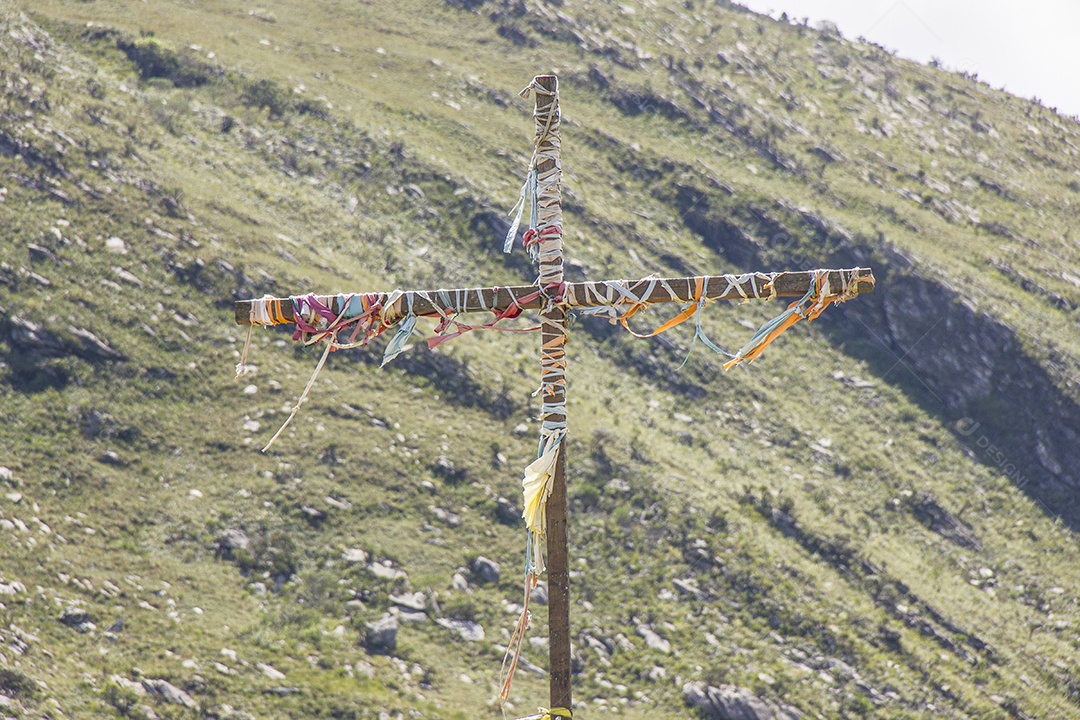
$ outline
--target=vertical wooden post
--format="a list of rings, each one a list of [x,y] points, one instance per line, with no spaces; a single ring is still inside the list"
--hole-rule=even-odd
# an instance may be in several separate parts
[[[567,538],[566,440],[559,447],[553,479],[552,491],[547,503],[547,553],[550,673],[550,707],[572,709],[569,576]],[[534,81],[537,143],[537,232],[539,236],[539,285],[544,288],[563,283],[560,138],[559,133],[560,114],[557,76],[537,76]],[[542,426],[546,431],[566,423],[565,347],[567,340],[565,307],[551,303],[542,313],[542,371],[543,403]]]

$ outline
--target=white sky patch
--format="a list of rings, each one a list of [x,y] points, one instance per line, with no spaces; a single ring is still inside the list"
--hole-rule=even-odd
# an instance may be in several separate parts
[[[906,57],[925,63],[937,57],[947,69],[977,73],[980,80],[1024,98],[1039,97],[1045,105],[1067,115],[1080,115],[1080,0],[737,0],[742,6],[777,17],[784,11],[791,18],[809,17],[811,25],[821,20],[834,21],[846,38],[864,37]]]

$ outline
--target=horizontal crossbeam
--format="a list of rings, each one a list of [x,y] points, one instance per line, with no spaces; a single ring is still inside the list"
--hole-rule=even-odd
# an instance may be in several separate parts
[[[578,308],[675,302],[684,303],[704,298],[710,300],[740,300],[746,298],[800,297],[806,294],[821,271],[789,272],[671,278],[645,278],[634,281],[621,280],[568,283],[539,292],[536,285],[362,294],[316,295],[316,299],[336,314],[341,314],[353,298],[363,297],[365,307],[381,306],[384,320],[392,322],[411,314],[426,317],[485,311],[502,312],[515,306],[525,310],[542,310],[561,289],[563,302],[567,308]],[[235,303],[236,324],[287,324],[295,322],[292,298],[263,298],[255,300],[242,300]],[[829,294],[839,296],[845,289],[851,294],[872,292],[875,280],[870,268],[827,270]],[[702,296],[696,294],[700,283]]]

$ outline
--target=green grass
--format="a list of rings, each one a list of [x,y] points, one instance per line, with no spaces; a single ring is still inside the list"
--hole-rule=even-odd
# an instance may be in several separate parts
[[[520,254],[505,260],[482,218],[512,206],[530,145],[530,105],[513,94],[538,70],[558,69],[563,81],[568,253],[588,278],[737,269],[688,227],[679,188],[702,191],[710,211],[762,240],[769,263],[829,257],[794,208],[809,208],[873,247],[879,238],[917,259],[913,274],[958,288],[982,313],[1016,330],[1015,356],[1032,358],[1065,400],[1077,398],[1076,287],[1075,217],[1078,131],[1073,122],[969,80],[726,7],[671,8],[567,2],[560,9],[587,42],[582,50],[538,11],[517,20],[430,4],[85,3],[45,0],[26,8],[52,36],[33,47],[19,40],[25,21],[3,10],[4,138],[25,142],[21,157],[3,154],[3,318],[27,318],[72,343],[70,327],[88,328],[126,358],[97,364],[69,354],[40,360],[0,343],[0,464],[13,470],[0,513],[28,529],[2,530],[0,583],[22,582],[27,592],[1,598],[0,629],[35,635],[28,652],[0,660],[0,688],[33,714],[108,718],[132,704],[111,676],[164,678],[191,693],[208,717],[227,705],[260,717],[497,716],[498,665],[519,601],[523,532],[496,521],[495,498],[519,498],[519,472],[535,451],[537,351],[533,336],[471,333],[429,354],[421,346],[379,371],[380,348],[332,357],[303,412],[269,454],[259,453],[308,379],[318,353],[290,347],[286,331],[254,333],[255,395],[230,378],[245,336],[231,321],[231,299],[262,294],[531,281]],[[579,321],[570,350],[572,592],[578,716],[685,717],[681,686],[692,679],[739,685],[798,706],[807,717],[1067,717],[1076,713],[1076,535],[983,457],[903,369],[877,365],[866,332],[842,308],[833,326],[794,328],[750,370],[726,373],[700,350],[677,372],[690,338],[675,330],[671,349]],[[486,642],[469,644],[433,622],[403,626],[394,657],[367,653],[362,634],[405,587],[430,594],[445,614],[471,614],[486,628]],[[709,307],[704,326],[725,347],[739,344],[776,307]],[[962,521],[980,545],[963,548],[918,520],[910,500],[922,491]],[[502,581],[466,596],[450,590],[451,576],[479,552],[502,564]],[[408,571],[408,580],[382,581],[340,557],[355,546]],[[546,702],[545,679],[523,672],[515,682],[512,715]],[[216,550],[221,532],[235,527],[250,534],[253,551],[228,560]],[[69,603],[83,603],[98,629],[83,635],[56,620]],[[670,655],[647,649],[635,629],[646,622],[672,643]],[[633,647],[602,654],[587,641],[623,635]],[[695,97],[735,120],[739,135],[711,121]],[[771,239],[752,209],[761,209],[794,240]],[[681,597],[672,582],[693,577],[706,599]],[[465,472],[453,483],[433,469],[440,455]],[[496,31],[512,24],[535,44],[519,47]],[[163,718],[195,714],[141,698]],[[59,261],[28,259],[29,243],[49,248]],[[546,613],[536,608],[531,636],[546,636]],[[792,159],[794,171],[770,164],[761,149]],[[127,255],[104,250],[111,236],[125,239]],[[280,682],[256,670],[261,661],[287,674]],[[438,519],[433,506],[459,515],[456,528]],[[528,660],[546,667],[545,652],[527,645]],[[809,152],[817,146],[838,154],[832,164]]]

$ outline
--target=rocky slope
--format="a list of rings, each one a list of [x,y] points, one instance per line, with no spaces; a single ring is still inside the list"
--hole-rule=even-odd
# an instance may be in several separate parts
[[[538,71],[557,70],[563,83],[567,250],[574,279],[861,264],[875,267],[879,290],[788,334],[749,370],[727,373],[699,347],[680,371],[690,338],[678,331],[644,342],[591,318],[573,327],[571,476],[575,668],[578,717],[1069,717],[1077,713],[1077,464],[1080,254],[1072,234],[1080,192],[1080,130],[1074,121],[965,77],[895,59],[878,47],[720,3],[477,2],[186,4],[42,2],[0,5],[0,208],[5,240],[0,246],[0,706],[12,717],[497,717],[498,666],[520,603],[519,471],[535,451],[535,338],[474,333],[429,352],[422,343],[380,371],[380,347],[333,356],[300,418],[268,455],[257,452],[284,419],[318,359],[275,330],[254,335],[254,380],[231,381],[245,335],[230,322],[233,299],[300,292],[531,281],[525,256],[500,252],[531,136],[530,106],[513,93]],[[545,700],[546,614],[538,611],[509,713],[525,713]],[[722,345],[737,345],[775,306],[710,307],[705,328]]]

